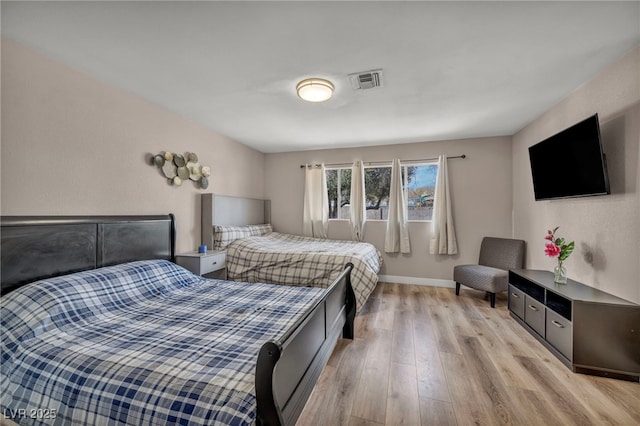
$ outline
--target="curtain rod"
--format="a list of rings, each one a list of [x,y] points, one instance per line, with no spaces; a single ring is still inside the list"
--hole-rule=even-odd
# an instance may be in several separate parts
[[[438,158],[430,158],[426,159],[406,160],[401,160],[401,163],[418,163],[429,162],[438,160]],[[375,162],[363,162],[363,165],[367,166],[376,165],[380,165],[391,164],[391,161],[379,161]],[[332,164],[325,164],[325,167],[343,167],[352,166],[352,163],[336,163]],[[307,164],[303,165],[300,165],[300,168],[311,167],[320,167],[320,164]],[[447,157],[447,159],[454,159],[458,158],[465,159],[467,155],[463,154],[462,155]]]

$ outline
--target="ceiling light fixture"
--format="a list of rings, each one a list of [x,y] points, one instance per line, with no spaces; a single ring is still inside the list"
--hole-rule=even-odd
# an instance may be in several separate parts
[[[299,97],[304,100],[310,102],[322,102],[328,100],[332,96],[334,89],[334,85],[328,80],[317,78],[309,78],[299,82],[296,87],[296,91]]]

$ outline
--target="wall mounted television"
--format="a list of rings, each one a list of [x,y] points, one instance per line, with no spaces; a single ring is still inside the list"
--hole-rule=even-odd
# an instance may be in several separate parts
[[[533,181],[535,201],[563,198],[580,197],[610,194],[610,189],[605,156],[602,149],[600,134],[598,115],[596,114],[530,147],[529,154]]]

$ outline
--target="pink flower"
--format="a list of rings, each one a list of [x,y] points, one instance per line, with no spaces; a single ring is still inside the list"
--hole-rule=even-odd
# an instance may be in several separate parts
[[[544,237],[547,240],[552,241],[553,239],[553,235],[551,234],[549,234]]]
[[[545,245],[545,255],[549,256],[550,257],[557,257],[559,256],[561,252],[561,248],[556,245],[552,243],[548,243],[546,244]]]

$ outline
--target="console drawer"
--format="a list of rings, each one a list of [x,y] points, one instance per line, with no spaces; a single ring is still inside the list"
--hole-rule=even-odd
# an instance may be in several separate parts
[[[562,316],[555,312],[547,308],[546,319],[546,340],[571,362],[572,360],[572,323]]]
[[[540,336],[545,337],[545,313],[546,309],[543,303],[539,302],[535,299],[529,295],[525,295],[524,318],[525,322],[539,334]]]
[[[525,293],[520,290],[513,285],[509,284],[508,295],[508,302],[509,310],[519,317],[519,318],[524,319],[525,299]]]

